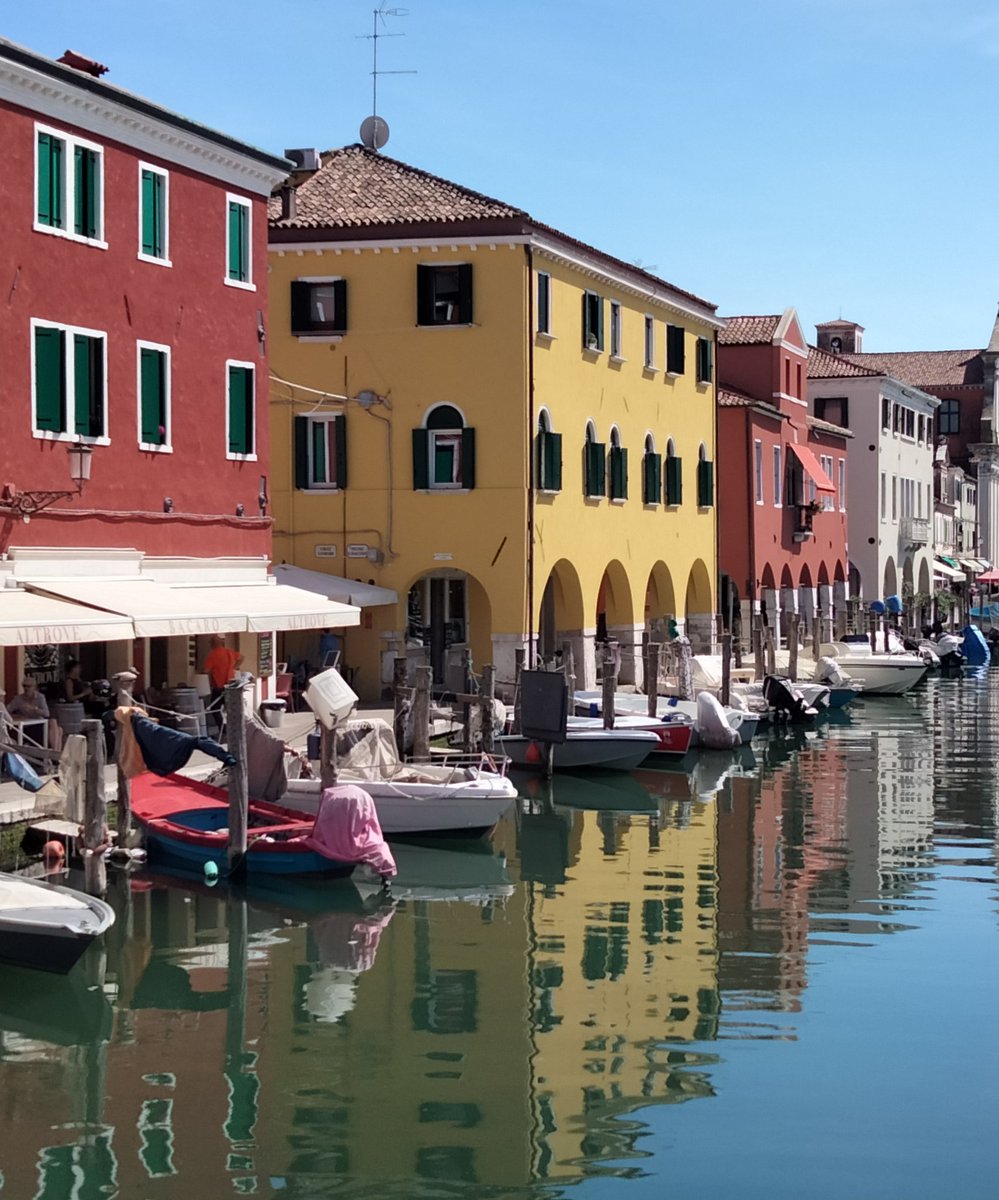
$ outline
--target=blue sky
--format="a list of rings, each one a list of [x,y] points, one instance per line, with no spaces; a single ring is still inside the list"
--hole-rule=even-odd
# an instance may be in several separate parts
[[[999,173],[992,138],[999,86],[999,4],[992,0],[475,0],[411,0],[406,15],[388,19],[379,49],[381,68],[419,72],[380,79],[378,107],[393,131],[385,153],[520,206],[538,218],[717,303],[722,314],[775,312],[795,306],[810,338],[815,322],[843,316],[865,325],[868,351],[985,346],[999,303],[999,241],[995,233]],[[154,7],[131,0],[46,0],[46,4],[8,6],[0,33],[54,58],[70,47],[110,65],[108,80],[267,149],[348,144],[371,107],[370,52],[373,0],[168,0]]]

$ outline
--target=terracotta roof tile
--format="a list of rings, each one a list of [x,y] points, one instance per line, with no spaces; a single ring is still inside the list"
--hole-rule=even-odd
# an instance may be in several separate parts
[[[349,228],[419,222],[449,222],[495,218],[526,217],[523,211],[359,145],[353,145],[321,154],[321,169],[301,181],[296,188],[296,212],[294,217],[280,219],[280,200],[273,196],[269,210],[270,223],[277,228]]]
[[[982,385],[983,379],[982,350],[938,350],[888,353],[868,353],[852,354],[848,357],[857,364],[889,375],[903,383],[923,389],[927,388],[970,385]]]
[[[880,375],[884,372],[859,365],[843,355],[834,355],[813,347],[809,347],[808,378],[869,377]]]
[[[728,345],[770,344],[773,340],[778,325],[781,319],[781,315],[749,316],[734,316],[724,318],[726,325],[719,333],[718,338],[719,344]]]
[[[719,407],[754,407],[769,411],[776,417],[783,417],[779,409],[773,404],[727,386],[720,384],[717,389],[717,398]]]

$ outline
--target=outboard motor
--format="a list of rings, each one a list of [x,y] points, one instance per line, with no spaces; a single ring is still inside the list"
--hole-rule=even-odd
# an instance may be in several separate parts
[[[785,679],[767,675],[763,681],[763,694],[764,698],[777,717],[797,723],[813,720],[817,715],[817,710],[807,705],[801,694]]]

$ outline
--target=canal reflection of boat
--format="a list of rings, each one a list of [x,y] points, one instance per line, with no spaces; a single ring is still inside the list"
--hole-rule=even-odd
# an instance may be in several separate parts
[[[656,799],[633,773],[588,774],[579,773],[553,776],[551,780],[544,781],[537,777],[515,776],[521,794],[536,802],[549,803],[558,806],[600,811],[639,813],[655,812],[659,806]]]
[[[54,976],[19,967],[3,966],[0,970],[0,1044],[4,1034],[13,1034],[30,1041],[62,1046],[76,1046],[109,1040],[112,1024],[112,1008],[104,993],[84,972],[76,971],[64,976]]]
[[[409,901],[462,901],[473,904],[484,905],[512,896],[514,888],[508,872],[505,856],[497,853],[489,841],[469,840],[458,842],[449,840],[436,844],[395,843],[393,847],[398,873],[391,885],[390,894],[393,899]]]

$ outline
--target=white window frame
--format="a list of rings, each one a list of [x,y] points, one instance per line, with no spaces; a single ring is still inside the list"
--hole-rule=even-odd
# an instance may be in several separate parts
[[[656,371],[656,352],[655,321],[652,314],[644,314],[644,370],[651,371]]]
[[[763,460],[763,447],[762,440],[758,439],[754,439],[754,469],[755,491],[755,501],[756,505],[762,505],[764,501]]]
[[[841,457],[838,460],[838,506],[840,512],[846,512],[846,459]]]
[[[880,518],[882,522],[888,521],[887,510],[887,473],[883,470],[880,474],[880,498],[881,502],[880,509]]]
[[[138,260],[144,262],[168,268],[173,267],[170,255],[170,175],[168,171],[151,163],[139,160],[138,165],[137,181],[138,193],[137,213],[138,217],[137,238],[138,242],[137,255]],[[144,171],[148,171],[160,177],[163,181],[163,244],[164,252],[162,258],[144,253],[142,249],[143,198],[142,179]]]
[[[237,194],[226,192],[225,197],[224,217],[225,221],[225,251],[223,281],[226,286],[253,292],[257,290],[253,277],[253,207],[251,201]],[[229,208],[232,203],[239,204],[247,210],[247,281],[237,280],[229,278],[230,241]]]
[[[823,470],[832,483],[834,481],[834,459],[832,455],[820,455],[820,464]],[[835,496],[829,493],[823,492],[821,501],[823,510],[828,511],[834,510],[835,506]]]
[[[778,444],[773,446],[773,474],[774,496],[774,508],[782,508],[783,490],[783,461],[782,446]]]
[[[550,338],[554,336],[552,332],[552,283],[550,273],[538,271],[536,275],[536,333],[546,338]],[[545,326],[541,326],[541,316],[542,310],[541,299],[542,291],[546,295],[547,322]]]
[[[609,300],[609,358],[618,361],[623,361],[622,350],[622,306],[620,302],[615,300]]]
[[[105,167],[104,146],[40,122],[35,122],[32,145],[34,186],[31,197],[32,211],[32,227],[34,231],[59,237],[104,250],[109,249],[105,236]],[[62,210],[65,220],[65,229],[42,223],[38,220],[38,136],[43,133],[58,139],[63,143],[62,199]],[[72,200],[75,195],[76,181],[75,157],[74,150],[78,147],[95,152],[99,162],[99,193],[98,236],[93,238],[77,234],[72,227]]]
[[[339,344],[346,334],[342,332],[322,332],[318,331],[313,333],[298,333],[293,335],[297,342],[306,343]],[[297,276],[290,282],[322,285],[334,284],[345,280],[345,276],[339,275],[337,276]]]
[[[891,483],[892,523],[897,523],[898,517],[898,476],[893,473]]]
[[[71,325],[39,318],[31,318],[29,334],[30,342],[31,407],[32,437],[41,440],[69,442],[90,445],[110,445],[107,374],[108,356],[108,335],[106,331]],[[103,350],[103,415],[102,422],[104,434],[94,437],[81,435],[69,429],[59,432],[39,429],[36,424],[37,401],[35,347],[35,331],[37,327],[60,329],[66,334],[64,350],[64,374],[66,390],[66,424],[75,424],[75,382],[72,359],[72,336],[76,334],[101,339]]]
[[[172,348],[168,345],[142,340],[136,340],[136,402],[137,438],[139,450],[157,453],[172,453]],[[142,400],[141,353],[143,349],[160,352],[165,355],[164,387],[165,441],[162,445],[143,442],[141,438],[142,428]]]
[[[424,417],[423,426],[428,432],[427,446],[428,462],[428,491],[466,492],[470,490],[460,479],[452,482],[437,482],[434,477],[437,437],[439,436],[450,441],[457,440],[458,453],[454,459],[460,466],[463,452],[463,430],[468,427],[466,414],[456,405],[446,400],[430,407]],[[442,407],[451,408],[459,414],[462,424],[459,428],[439,429],[430,428],[428,422],[433,412]]]
[[[224,368],[224,385],[223,392],[225,400],[225,443],[226,459],[230,461],[240,461],[255,462],[259,459],[255,449],[258,445],[256,402],[256,383],[257,371],[255,362],[241,360],[227,359]],[[230,403],[229,388],[229,375],[231,367],[247,368],[251,371],[253,380],[253,397],[254,401],[252,406],[253,424],[252,444],[255,450],[249,454],[230,452],[229,447]]]
[[[337,417],[342,416],[342,412],[328,414],[309,414],[306,418],[308,422],[308,487],[302,490],[331,493],[335,493],[341,490],[338,480],[322,483],[313,482],[313,456],[312,425],[321,424],[328,426],[335,423]],[[327,432],[327,475],[335,474],[336,466],[335,455],[331,462],[329,457],[328,430]]]

